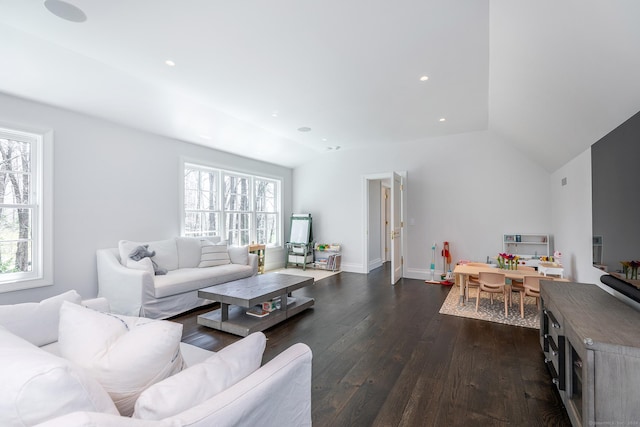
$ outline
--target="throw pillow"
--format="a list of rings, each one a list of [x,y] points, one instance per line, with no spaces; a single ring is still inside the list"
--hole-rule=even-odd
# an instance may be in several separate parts
[[[15,334],[25,339],[38,347],[54,342],[58,340],[58,331],[59,311],[61,306],[64,301],[68,301],[77,304],[81,303],[81,296],[73,290],[44,300],[38,303],[24,303],[12,305],[0,305],[0,324]]]
[[[158,420],[176,415],[207,400],[243,379],[255,371],[260,367],[263,353],[265,348],[266,340],[264,333],[254,333],[222,350],[204,361],[186,369],[181,372],[150,387],[142,393],[136,402],[133,418],[152,420]]]
[[[248,246],[232,246],[228,248],[229,258],[233,264],[248,265],[249,263],[249,255]]]
[[[31,426],[72,412],[81,411],[101,412],[116,415],[118,411],[107,393],[96,380],[87,375],[84,371],[67,360],[46,352],[0,326],[0,377],[2,381],[0,388],[0,426]]]
[[[126,267],[128,268],[146,271],[150,273],[152,276],[155,275],[154,267],[151,258],[146,257],[141,259],[138,261],[128,258],[126,263]]]
[[[121,415],[130,416],[133,412],[134,404],[140,393],[150,386],[182,370],[183,364],[180,348],[182,325],[167,321],[156,321],[115,315],[98,312],[85,307],[64,303],[60,312],[59,339],[60,355],[86,369],[104,388],[109,393]]]
[[[229,264],[231,263],[228,252],[227,245],[203,245],[201,249],[201,259],[198,267],[202,268],[206,267],[210,267]]]

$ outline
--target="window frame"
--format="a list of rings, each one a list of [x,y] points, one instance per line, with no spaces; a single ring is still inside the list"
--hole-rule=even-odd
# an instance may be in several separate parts
[[[180,201],[181,235],[195,237],[217,235],[225,241],[228,236],[228,231],[226,227],[226,215],[230,213],[249,213],[249,244],[257,243],[257,214],[262,212],[256,212],[255,180],[261,180],[275,183],[275,199],[276,212],[272,213],[276,215],[276,243],[265,246],[269,248],[283,248],[283,207],[282,190],[284,186],[282,177],[251,173],[237,169],[204,163],[198,160],[183,158],[180,163]],[[217,173],[217,203],[218,227],[217,234],[212,233],[196,235],[192,233],[187,234],[186,229],[185,182],[185,172],[190,169],[194,169],[209,172]],[[249,211],[228,210],[225,207],[224,180],[226,175],[248,179]]]
[[[46,130],[14,125],[9,123],[0,123],[0,137],[31,143],[31,156],[30,201],[29,205],[33,213],[31,220],[32,266],[32,272],[9,273],[3,278],[0,273],[0,293],[29,289],[53,285],[53,134],[52,130]]]

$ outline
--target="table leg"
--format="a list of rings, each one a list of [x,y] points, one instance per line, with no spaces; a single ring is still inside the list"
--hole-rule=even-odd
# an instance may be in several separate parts
[[[465,305],[464,300],[465,302],[465,294],[467,275],[465,274],[459,273],[455,273],[456,281],[458,283],[460,290],[459,305]]]
[[[221,322],[228,321],[229,316],[228,307],[229,309],[229,304],[223,303],[221,303]]]

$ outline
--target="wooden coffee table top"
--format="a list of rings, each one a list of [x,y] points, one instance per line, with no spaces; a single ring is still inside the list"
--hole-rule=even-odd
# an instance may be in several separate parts
[[[244,307],[250,307],[264,301],[293,291],[313,284],[314,279],[310,277],[297,276],[278,273],[268,273],[205,288],[198,291],[199,297],[216,301],[227,304],[238,305]]]

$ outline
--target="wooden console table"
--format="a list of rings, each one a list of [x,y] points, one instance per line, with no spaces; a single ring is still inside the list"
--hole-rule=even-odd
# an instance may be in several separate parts
[[[556,386],[574,426],[615,425],[636,425],[640,419],[640,345],[640,313],[595,285],[563,282],[541,281],[542,312],[540,330],[540,341],[553,382]]]

